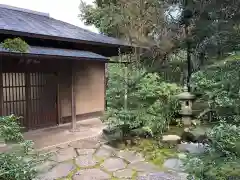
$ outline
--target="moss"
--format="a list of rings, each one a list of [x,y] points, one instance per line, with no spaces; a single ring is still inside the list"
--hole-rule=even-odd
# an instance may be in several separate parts
[[[138,174],[137,175],[137,171],[133,170],[132,179],[136,179]]]
[[[120,180],[118,178],[112,177],[111,180]]]
[[[152,139],[141,139],[137,145],[130,147],[129,148],[129,149],[143,154],[147,161],[151,162],[161,168],[163,164],[166,159],[176,157],[177,155],[177,150],[175,149],[163,148],[160,143],[156,140]]]
[[[70,172],[66,178],[70,180],[71,180],[75,173],[76,174],[80,169],[80,168],[76,163],[74,159],[73,162],[73,163],[76,167],[74,170]]]

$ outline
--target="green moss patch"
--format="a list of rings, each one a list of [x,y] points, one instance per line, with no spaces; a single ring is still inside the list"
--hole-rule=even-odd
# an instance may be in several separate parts
[[[131,147],[128,147],[128,149],[138,152],[143,154],[147,161],[151,162],[161,168],[163,164],[166,159],[171,158],[177,157],[177,150],[173,148],[173,149],[162,147],[161,142],[160,144],[157,140],[151,139],[141,139],[138,144]]]

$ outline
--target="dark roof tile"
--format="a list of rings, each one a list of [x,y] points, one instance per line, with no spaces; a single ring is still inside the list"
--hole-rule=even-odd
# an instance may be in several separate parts
[[[51,18],[45,14],[28,10],[24,10],[19,8],[11,7],[4,5],[0,5],[0,30],[20,32],[29,33],[46,36],[62,38],[66,38],[78,41],[83,41],[91,43],[99,43],[112,45],[119,46],[129,46],[128,44],[118,39],[109,37],[101,34],[94,33],[89,31],[65,22]]]

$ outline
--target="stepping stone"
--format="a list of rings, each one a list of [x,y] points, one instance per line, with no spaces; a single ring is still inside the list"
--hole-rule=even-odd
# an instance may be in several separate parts
[[[113,155],[114,155],[114,154],[113,150],[108,148],[100,147],[96,152],[94,155],[98,158],[105,159]]]
[[[77,156],[76,152],[71,146],[70,148],[62,149],[57,152],[53,160],[58,161],[56,162],[61,162],[73,159]]]
[[[104,162],[104,163],[101,164],[101,167],[105,169],[107,171],[111,172],[116,171],[122,169],[124,169],[127,165],[122,159],[118,158],[108,158],[110,159],[106,159]]]
[[[178,146],[177,146],[179,151],[182,152],[187,152],[193,154],[201,154],[205,152],[206,152],[207,148],[208,147],[202,144],[194,143],[181,143],[183,144],[178,144]]]
[[[111,179],[111,176],[99,169],[84,169],[86,170],[81,170],[76,173],[72,178],[74,180],[107,180]]]
[[[134,171],[130,169],[122,169],[124,170],[119,170],[113,173],[113,176],[120,179],[131,179],[134,173]]]
[[[76,149],[78,155],[93,155],[95,151],[95,149]]]
[[[70,143],[69,147],[70,146],[77,149],[97,149],[99,146],[99,142],[96,140],[80,140],[82,141],[77,141]]]
[[[181,160],[180,159],[172,158],[173,159],[169,159],[164,162],[163,167],[169,169],[180,172],[183,171],[184,171],[183,164]]]
[[[116,149],[108,145],[105,144],[101,146],[101,147],[109,150],[113,152],[117,151],[116,150]]]
[[[65,143],[66,144],[63,144],[56,146],[56,148],[61,149],[65,149],[69,147],[69,144]]]
[[[40,150],[39,153],[44,155],[45,154],[54,154],[55,153],[60,149],[56,147],[51,147],[53,148],[43,149],[45,150]]]
[[[180,176],[176,174],[172,174],[164,172],[158,172],[156,173],[152,173],[146,176],[141,176],[137,177],[137,180],[186,180],[188,179],[184,179]]]
[[[60,164],[59,164],[53,168],[48,172],[44,174],[39,176],[37,179],[42,180],[55,180],[61,178],[63,178],[69,175],[69,173],[75,169],[75,165],[74,167],[73,163],[62,163]]]
[[[75,160],[77,165],[80,167],[86,168],[87,167],[91,167],[95,166],[98,162],[98,161],[94,159],[92,155],[84,155],[77,157]]]
[[[150,173],[143,172],[139,172],[137,173],[138,177],[145,177],[149,175]]]
[[[133,163],[129,164],[128,168],[132,169],[137,171],[144,172],[148,173],[157,172],[159,171],[158,167],[150,163],[146,162],[135,162],[137,163]]]
[[[144,158],[140,155],[142,154],[136,154],[135,152],[129,151],[121,151],[118,153],[118,157],[119,157],[125,160],[130,163],[141,162],[139,161],[144,161]]]
[[[43,173],[48,172],[52,167],[53,169],[54,165],[56,165],[56,162],[52,161],[47,161],[43,163],[36,166],[37,171],[41,173]]]

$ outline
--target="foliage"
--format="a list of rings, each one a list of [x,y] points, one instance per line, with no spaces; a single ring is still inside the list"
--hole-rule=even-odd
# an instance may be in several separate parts
[[[150,48],[141,53],[141,58],[147,61],[151,66],[152,71],[156,71],[161,67],[163,63],[170,60],[169,56],[178,52],[178,51],[186,48],[187,42],[191,42],[191,48],[193,64],[193,71],[199,70],[203,66],[207,65],[209,60],[213,57],[217,60],[225,57],[228,53],[239,49],[240,31],[239,21],[240,13],[239,9],[240,2],[235,0],[197,0],[190,0],[186,1],[180,0],[138,0],[130,1],[122,0],[118,1],[114,0],[98,0],[92,5],[81,4],[81,12],[80,17],[88,24],[95,25],[102,33],[116,37],[120,37],[130,41],[132,43],[143,45]],[[188,24],[188,35],[185,34],[185,24]]]
[[[174,118],[179,106],[175,97],[176,94],[180,92],[181,89],[175,84],[166,83],[160,78],[158,74],[154,73],[148,73],[145,77],[140,79],[138,83],[128,91],[127,108],[124,107],[124,91],[125,93],[124,85],[125,81],[120,67],[116,68],[114,64],[112,71],[109,67],[109,77],[107,93],[108,101],[108,116],[107,121],[110,126],[115,126],[122,127],[124,132],[130,132],[130,130],[137,129],[141,128],[143,132],[147,132],[150,134],[162,133],[167,128],[169,124]],[[140,76],[146,72],[143,70],[130,70],[128,77],[128,81],[133,81]]]
[[[33,150],[33,143],[30,141],[25,141],[21,132],[21,129],[19,125],[16,121],[19,119],[13,115],[9,116],[0,118],[1,124],[0,128],[0,132],[1,136],[7,143],[10,142],[10,150],[6,152],[0,154],[0,180],[27,180],[34,179],[37,175],[38,171],[37,170],[37,166],[44,162],[48,157],[48,155],[41,155],[37,153]]]
[[[21,142],[23,140],[23,136],[21,132],[21,126],[20,128],[19,123],[18,120],[20,119],[13,115],[10,116],[0,117],[0,137],[1,137],[7,142]]]
[[[240,144],[240,126],[238,126],[221,121],[219,125],[212,128],[212,129],[208,134],[208,136],[211,140],[211,153],[216,153],[221,152],[222,154],[222,156],[239,156],[240,158],[240,146],[239,147],[236,145],[240,145],[239,142]]]
[[[208,151],[204,154],[200,156],[198,155],[190,155],[186,161],[186,166],[187,172],[191,175],[188,177],[194,176],[198,180],[210,180],[235,179],[239,178],[240,168],[240,126],[238,126],[221,121],[219,125],[217,125],[208,132],[208,137],[210,137],[211,141],[208,148]]]
[[[14,38],[12,39],[8,39],[4,40],[1,44],[2,47],[8,50],[13,51],[21,52],[23,53],[28,51],[29,46],[25,41],[20,38]]]
[[[37,175],[38,172],[36,167],[42,163],[47,159],[47,156],[41,155],[38,154],[33,152],[32,147],[32,143],[28,141],[27,141],[20,143],[17,148],[15,147],[14,151],[9,152],[0,154],[0,159],[1,163],[0,168],[0,179],[5,180],[17,180],[15,179],[21,180],[25,180],[34,179]]]
[[[240,111],[240,83],[239,85],[240,77],[240,68],[239,70],[240,62],[240,56],[231,55],[223,61],[221,61],[198,72],[193,75],[192,80],[192,85],[196,93],[202,94],[202,98],[209,103],[209,106],[213,108],[219,116],[239,115]]]
[[[125,39],[131,43],[135,44],[139,44],[143,47],[150,47],[149,49],[145,49],[141,54],[141,59],[147,62],[152,69],[157,70],[160,64],[166,60],[166,55],[173,52],[177,49],[183,37],[182,27],[178,26],[175,20],[171,20],[171,26],[165,15],[175,8],[169,8],[169,4],[168,2],[153,0],[142,1],[142,0],[129,1],[123,0],[117,1],[111,0],[109,1],[102,1],[93,6],[82,3],[81,6],[81,12],[80,16],[85,22],[87,24],[95,25],[102,33],[116,37],[119,37]]]

